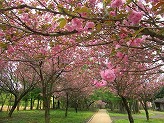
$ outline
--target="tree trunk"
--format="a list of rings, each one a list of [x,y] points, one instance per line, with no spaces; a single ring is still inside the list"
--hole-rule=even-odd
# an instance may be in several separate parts
[[[33,99],[31,97],[30,102],[30,110],[34,109],[33,108]]]
[[[55,109],[55,96],[53,95],[52,108],[53,109]]]
[[[86,105],[86,109],[89,110],[89,106],[87,101],[88,100],[84,99],[85,107],[83,104],[83,108],[84,110]]]
[[[3,102],[1,106],[0,113],[3,109],[3,107],[5,103]]]
[[[35,99],[33,99],[33,100],[32,104],[33,102],[32,109],[34,109],[35,105]]]
[[[147,108],[145,108],[146,116],[148,122],[149,120],[149,113]]]
[[[57,109],[60,109],[60,101],[58,99],[57,104]]]
[[[145,111],[147,121],[149,121],[149,114],[147,105],[146,101],[144,101],[142,102],[141,100],[141,103]]]
[[[44,95],[43,98],[43,105],[45,112],[45,123],[50,123],[50,99],[48,95]]]
[[[30,88],[27,90],[18,97],[16,97],[18,96],[13,94],[15,98],[14,103],[14,104],[11,109],[8,115],[10,118],[12,115],[12,114],[14,111],[16,107],[20,101],[27,93],[33,89],[34,88]]]
[[[18,102],[17,107],[17,111],[19,111],[20,105]]]
[[[50,121],[50,111],[49,102],[47,102],[49,101],[45,102],[45,123],[49,123]]]
[[[130,123],[134,123],[134,119],[133,119],[131,111],[126,98],[125,97],[121,96],[121,98],[124,104],[126,110],[128,114],[128,118]]]
[[[114,106],[112,101],[109,102],[111,111],[114,111]]]
[[[12,94],[10,94],[10,98],[8,102],[8,106],[7,111],[10,111],[11,107],[11,104]]]
[[[5,101],[3,101],[1,106],[0,113],[3,109],[3,107],[5,103]]]
[[[40,100],[39,108],[42,109],[42,101]]]
[[[152,102],[152,106],[153,112],[155,109],[155,104],[153,100]]]
[[[50,123],[50,105],[51,95],[47,94],[47,89],[49,89],[45,86],[43,89],[43,108],[45,111],[45,123]]]
[[[17,105],[19,102],[20,101],[17,97],[16,95],[15,97],[14,104],[9,112],[8,116],[11,117],[14,111],[17,106]]]
[[[122,113],[126,113],[125,108],[125,104],[124,106],[123,100],[121,101],[119,101],[118,108],[119,108],[119,112]]]
[[[67,117],[68,113],[68,103],[69,105],[68,96],[68,92],[66,92],[66,106],[65,113],[65,117]]]
[[[79,102],[75,101],[75,108],[76,114],[78,111],[78,103]]]
[[[25,99],[24,104],[25,102],[24,110],[26,110],[28,105],[28,99]]]
[[[40,99],[38,97],[37,101],[37,105],[36,109],[38,110],[39,109],[39,105]]]
[[[138,101],[136,100],[134,100],[133,105],[133,112],[136,113],[134,114],[139,113],[139,108]]]

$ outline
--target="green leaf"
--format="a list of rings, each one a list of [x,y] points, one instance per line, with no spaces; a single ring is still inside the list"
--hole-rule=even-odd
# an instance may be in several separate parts
[[[63,27],[67,24],[67,20],[63,18],[63,19],[60,20],[59,28],[60,27],[61,28],[65,28]]]
[[[81,13],[84,12],[89,12],[89,9],[88,8],[84,6],[85,7],[83,7],[79,10],[77,11]]]
[[[3,30],[6,30],[6,25],[0,24],[0,28]]]
[[[164,12],[164,8],[163,8],[156,13],[160,14],[163,14]]]
[[[54,8],[53,4],[49,4],[48,7],[48,9],[53,9]]]
[[[88,65],[84,64],[82,68],[82,70],[86,70],[88,67]]]
[[[145,29],[144,27],[138,30],[133,34],[131,35],[134,37],[136,37],[141,31]]]
[[[0,42],[0,48],[7,49],[7,44],[2,42]]]
[[[153,10],[157,10],[159,8],[164,5],[164,1],[162,1],[158,2],[154,7],[153,5]]]
[[[45,24],[41,26],[43,30],[49,29],[48,28],[52,25],[49,24]]]
[[[99,22],[96,26],[96,29],[99,33],[101,31],[102,27],[102,26]]]
[[[63,12],[63,7],[60,3],[57,7],[59,12]]]
[[[133,1],[131,0],[127,0],[126,3],[127,6],[129,4]]]
[[[112,48],[111,56],[115,56],[116,54],[116,52],[114,48]]]
[[[0,9],[4,8],[3,7],[3,4],[4,0],[0,0]]]
[[[55,43],[52,41],[51,40],[49,44],[51,48],[52,47],[53,47]]]
[[[164,34],[164,29],[161,29],[159,32],[159,34]]]
[[[126,17],[128,15],[126,14],[120,14],[116,16],[117,19],[121,19]]]

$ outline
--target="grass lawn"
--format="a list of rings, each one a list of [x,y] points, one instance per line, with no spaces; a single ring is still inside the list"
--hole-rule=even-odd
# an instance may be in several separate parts
[[[137,123],[164,123],[164,119],[151,119],[148,121],[144,119],[134,119],[134,122]],[[117,120],[112,123],[128,123],[130,122],[126,119],[119,119],[121,120]]]
[[[33,111],[27,110],[29,111],[15,111],[13,114],[12,118],[5,117],[7,116],[7,112],[0,112],[0,123],[44,123],[44,111],[42,110],[31,110]],[[64,113],[66,113],[62,110],[52,110],[51,113],[51,123],[85,123],[94,113],[95,112],[87,111],[79,111],[77,114],[76,112],[72,110],[68,112],[68,114],[67,118],[64,117]]]
[[[150,109],[149,113],[150,119],[148,122],[146,119],[145,112],[142,110],[140,114],[133,114],[134,122],[137,123],[164,123],[164,112],[155,111],[151,111]],[[113,121],[113,123],[129,123],[127,114],[124,114],[112,112],[109,111],[109,114]]]

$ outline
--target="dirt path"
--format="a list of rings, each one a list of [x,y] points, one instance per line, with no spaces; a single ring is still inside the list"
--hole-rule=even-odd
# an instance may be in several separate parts
[[[112,123],[112,121],[107,112],[106,109],[100,109],[90,120],[90,121],[86,123]]]

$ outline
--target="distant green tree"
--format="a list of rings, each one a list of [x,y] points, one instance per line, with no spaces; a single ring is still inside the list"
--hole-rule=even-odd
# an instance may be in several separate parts
[[[164,86],[155,96],[155,98],[163,98],[164,96]]]
[[[117,96],[114,95],[109,91],[102,88],[102,89],[95,90],[94,94],[92,96],[91,94],[91,99],[95,101],[99,100],[103,100],[102,101],[107,103],[106,107],[107,105],[111,110],[112,112],[114,109],[115,105],[118,105],[120,103],[121,99]]]

